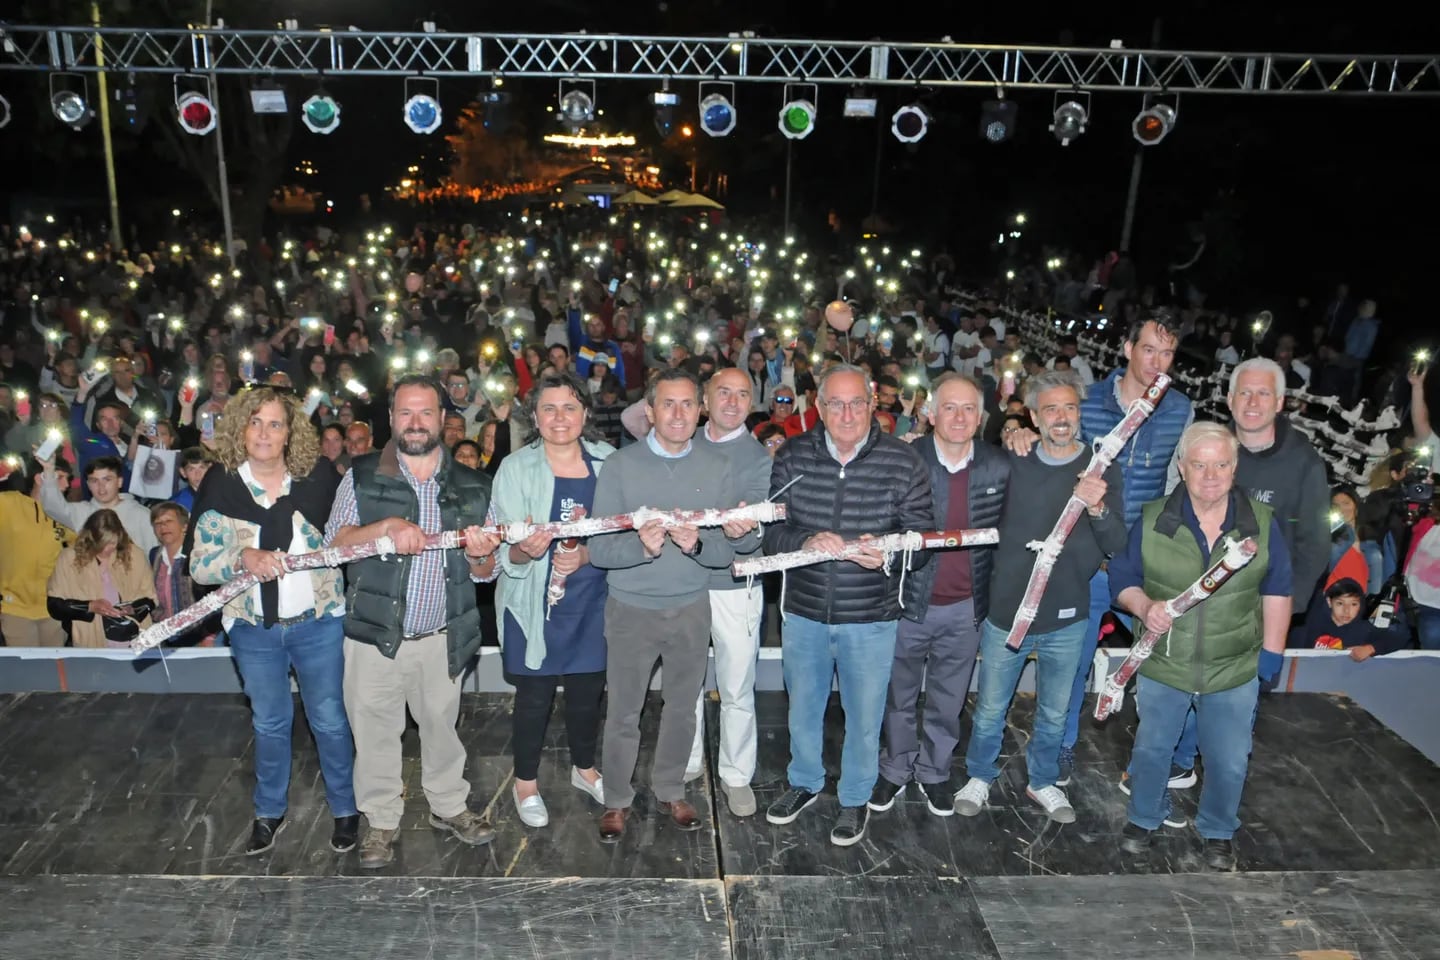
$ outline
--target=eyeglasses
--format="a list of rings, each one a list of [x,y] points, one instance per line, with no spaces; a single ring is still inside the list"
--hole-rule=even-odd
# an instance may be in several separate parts
[[[867,398],[856,398],[849,401],[827,400],[823,404],[831,415],[839,416],[847,410],[853,415],[857,416],[864,412],[870,405],[871,401]]]
[[[1013,433],[1018,432],[1020,428],[1012,426],[1002,428],[1002,434],[1009,434]]]
[[[792,404],[795,402],[793,397],[774,397],[772,402],[779,404]]]
[[[785,438],[775,437],[764,442],[764,446],[767,448],[773,449],[781,445],[785,442]]]

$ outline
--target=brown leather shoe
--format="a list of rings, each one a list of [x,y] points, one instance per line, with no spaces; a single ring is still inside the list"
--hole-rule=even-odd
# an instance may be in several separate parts
[[[607,808],[602,816],[599,826],[599,837],[602,843],[618,843],[625,832],[628,809],[618,808]]]
[[[662,813],[668,813],[674,823],[680,830],[688,832],[700,829],[703,825],[695,808],[688,802],[683,799],[671,802],[658,802],[657,809]]]

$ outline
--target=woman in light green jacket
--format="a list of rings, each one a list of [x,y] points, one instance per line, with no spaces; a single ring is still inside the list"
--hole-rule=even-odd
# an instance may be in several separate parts
[[[521,821],[534,828],[548,825],[549,815],[536,781],[554,693],[563,682],[572,785],[603,804],[603,781],[594,766],[605,677],[604,607],[607,594],[605,572],[590,565],[584,543],[556,543],[547,535],[537,535],[503,549],[495,599],[505,676],[516,688],[512,739],[515,768],[514,801]],[[569,373],[543,375],[526,397],[526,412],[536,428],[526,444],[502,460],[493,486],[492,511],[499,521],[565,522],[584,517],[592,505],[597,473],[614,448],[599,439],[591,422],[592,400],[584,384]]]

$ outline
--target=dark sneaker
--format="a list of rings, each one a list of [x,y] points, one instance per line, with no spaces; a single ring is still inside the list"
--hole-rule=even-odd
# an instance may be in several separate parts
[[[926,799],[926,805],[929,812],[936,816],[947,817],[954,815],[955,811],[954,798],[954,792],[949,789],[948,782],[929,784],[922,784],[921,789]]]
[[[855,807],[842,807],[839,815],[830,835],[832,844],[843,847],[856,844],[864,837],[868,823],[868,809],[865,805]]]
[[[1074,752],[1073,747],[1062,747],[1058,756],[1059,774],[1054,784],[1064,788],[1070,784],[1073,772],[1074,760]]]
[[[276,818],[255,818],[251,836],[244,853],[248,856],[258,855],[269,851],[274,845],[276,837],[284,825],[285,818],[283,816]]]
[[[1169,778],[1166,785],[1172,789],[1186,789],[1194,786],[1199,780],[1193,767],[1186,769],[1172,762]]]
[[[877,783],[867,804],[870,810],[876,812],[884,812],[892,809],[897,797],[905,790],[905,785],[896,785],[882,776],[877,779]]]
[[[785,825],[794,822],[803,811],[819,799],[819,795],[803,789],[791,787],[767,809],[766,819],[770,824]]]
[[[1225,872],[1234,872],[1237,868],[1236,857],[1232,840],[1212,839],[1205,839],[1203,846],[1203,856],[1208,867],[1213,870]]]
[[[1133,823],[1127,822],[1122,829],[1120,845],[1123,851],[1129,854],[1138,856],[1143,855],[1148,851],[1151,845],[1153,832],[1145,829]]]
[[[332,850],[338,853],[344,853],[354,849],[358,840],[360,817],[358,813],[346,816],[334,818],[334,826],[330,843]]]

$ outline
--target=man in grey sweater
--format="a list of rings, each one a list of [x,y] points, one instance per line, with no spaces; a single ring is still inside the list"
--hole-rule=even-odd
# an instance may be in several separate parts
[[[738,818],[755,814],[757,806],[750,784],[756,768],[757,746],[754,687],[763,608],[763,590],[723,569],[711,573],[709,595],[716,681],[720,704],[720,723],[717,772],[731,812]],[[751,403],[752,383],[744,371],[733,367],[717,371],[705,385],[705,406],[709,421],[696,437],[696,444],[714,450],[727,460],[739,486],[742,503],[762,502],[768,495],[772,462],[766,450],[745,427]],[[702,770],[704,689],[696,706],[696,731],[686,772],[687,780],[697,778]],[[759,549],[759,538],[749,537],[733,546],[739,556]]]
[[[685,800],[684,772],[694,733],[695,715],[692,706],[703,684],[710,629],[710,572],[728,567],[739,544],[754,536],[754,522],[739,522],[703,530],[691,525],[666,526],[654,519],[638,529],[593,537],[589,543],[590,563],[609,572],[606,611],[608,707],[602,755],[606,808],[598,828],[601,842],[615,843],[623,836],[634,791],[631,781],[638,756],[640,716],[656,659],[663,664],[665,694],[651,785],[659,807],[681,830],[696,830],[702,825],[694,807]],[[612,455],[597,482],[594,507],[597,517],[625,513],[640,509],[701,509],[734,507],[741,501],[740,486],[728,461],[711,447],[693,442],[701,407],[699,382],[688,371],[670,368],[650,383],[645,410],[653,427],[645,439]]]

